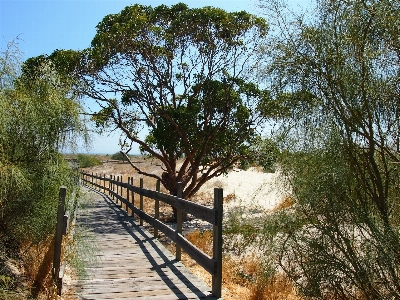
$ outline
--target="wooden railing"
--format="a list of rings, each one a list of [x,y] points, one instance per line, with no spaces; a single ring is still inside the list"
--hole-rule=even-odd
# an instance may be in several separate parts
[[[114,160],[110,159],[108,160],[103,160],[102,163],[107,163],[105,164],[110,163],[115,163],[119,164],[119,163],[121,164],[130,163],[126,160]]]
[[[52,272],[53,280],[57,288],[57,294],[61,296],[62,285],[62,281],[64,274],[66,265],[65,262],[61,265],[62,240],[62,236],[67,234],[68,226],[68,214],[66,214],[65,206],[66,190],[65,186],[60,187],[59,196],[57,216],[56,234],[55,237],[54,248],[53,265]]]
[[[221,297],[222,278],[222,229],[223,207],[223,190],[220,188],[214,188],[214,207],[212,208],[200,205],[182,198],[182,184],[178,182],[178,191],[177,196],[174,196],[160,192],[160,181],[156,182],[156,190],[143,189],[143,178],[141,178],[139,187],[133,185],[133,178],[129,178],[127,183],[120,181],[118,176],[116,177],[112,175],[108,177],[82,171],[81,176],[82,182],[89,186],[95,187],[104,193],[108,193],[118,204],[118,201],[125,204],[125,209],[131,211],[133,216],[135,213],[139,218],[139,224],[143,226],[143,220],[154,227],[154,237],[157,238],[159,229],[162,232],[176,244],[176,260],[181,261],[181,249],[185,252],[208,272],[212,275],[212,293],[219,298]],[[213,258],[202,251],[186,239],[182,234],[182,211],[189,213],[197,218],[208,222],[213,225]],[[159,201],[169,204],[177,209],[177,225],[175,230],[166,224],[159,220]],[[143,210],[143,196],[154,200],[155,210],[154,216],[150,215]],[[139,208],[135,206],[134,193],[140,195]],[[124,188],[126,192],[126,198],[122,197]]]

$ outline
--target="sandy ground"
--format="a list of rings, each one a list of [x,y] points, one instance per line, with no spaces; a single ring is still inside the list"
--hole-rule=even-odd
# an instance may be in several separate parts
[[[251,168],[247,170],[234,169],[227,174],[212,179],[205,184],[201,189],[202,192],[206,192],[213,193],[213,188],[216,187],[223,188],[224,197],[228,197],[232,199],[225,205],[226,209],[232,208],[237,206],[249,208],[257,208],[265,210],[271,210],[278,205],[287,194],[286,190],[283,185],[278,172],[274,173],[265,173],[255,168]]]

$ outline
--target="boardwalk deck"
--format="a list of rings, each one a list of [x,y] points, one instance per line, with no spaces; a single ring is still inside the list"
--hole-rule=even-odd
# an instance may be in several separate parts
[[[139,226],[119,207],[106,196],[95,191],[89,191],[93,199],[93,203],[78,213],[77,220],[78,225],[88,228],[92,233],[92,238],[95,245],[95,258],[87,261],[86,276],[76,281],[74,285],[77,295],[80,299],[195,299],[216,299],[211,293],[211,289],[195,276],[180,262],[176,261],[174,256],[168,251],[164,247],[158,240],[153,238],[144,228]]]

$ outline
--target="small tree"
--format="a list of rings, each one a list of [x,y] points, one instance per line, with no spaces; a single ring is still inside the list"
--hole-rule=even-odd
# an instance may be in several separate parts
[[[79,165],[80,168],[87,168],[97,166],[102,164],[102,161],[97,157],[92,155],[82,154],[77,154],[77,158]]]
[[[183,197],[188,198],[194,195],[206,181],[225,172],[238,161],[252,159],[250,146],[257,135],[256,128],[263,120],[263,115],[258,112],[259,102],[268,98],[268,92],[259,89],[254,82],[258,67],[259,48],[263,43],[268,28],[264,20],[244,12],[228,13],[221,9],[209,7],[190,9],[183,3],[168,7],[164,5],[153,8],[149,6],[137,5],[129,6],[117,14],[106,16],[99,24],[90,48],[80,51],[56,51],[48,57],[59,69],[80,82],[79,92],[97,101],[101,109],[92,115],[98,126],[111,125],[121,130],[124,152],[128,153],[133,142],[138,144],[142,152],[161,161],[164,171],[161,176],[147,173],[132,163],[133,167],[141,174],[159,179],[170,194],[176,194],[178,181],[184,185]],[[145,131],[146,137],[142,139],[139,133]],[[181,157],[183,163],[177,163]]]
[[[19,77],[21,69],[21,55],[16,45],[12,44],[6,51],[1,53],[0,58],[0,179],[0,256],[7,254],[18,255],[18,250],[21,245],[35,244],[40,242],[53,232],[55,226],[59,186],[64,185],[69,186],[71,191],[74,185],[72,173],[59,151],[78,134],[85,131],[80,116],[81,108],[76,99],[69,94],[69,90],[55,89],[55,85],[58,81],[58,75],[50,65],[41,65],[42,77],[28,78]]]
[[[117,152],[113,154],[112,154],[110,158],[114,160],[120,160],[125,161],[129,159],[129,157],[128,157],[121,152]]]

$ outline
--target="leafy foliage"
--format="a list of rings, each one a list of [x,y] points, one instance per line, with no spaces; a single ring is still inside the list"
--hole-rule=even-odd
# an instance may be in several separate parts
[[[126,160],[126,158],[121,152],[117,152],[113,154],[112,154],[110,158],[114,160],[124,160],[122,161]]]
[[[305,296],[315,299],[387,299],[400,297],[399,274],[400,241],[399,228],[399,124],[400,101],[398,92],[400,57],[398,44],[400,31],[398,21],[400,14],[398,1],[320,1],[312,16],[308,18],[281,18],[285,9],[275,3],[275,15],[283,25],[271,49],[273,58],[266,71],[274,83],[275,105],[289,108],[281,117],[282,131],[285,137],[285,158],[280,165],[286,175],[296,203],[291,211],[280,215],[280,223],[268,226],[276,247],[276,257],[280,265],[296,284]]]
[[[268,113],[265,109],[261,112],[261,103],[269,100],[269,93],[255,85],[258,66],[259,47],[263,45],[268,28],[264,19],[242,12],[228,13],[221,9],[209,7],[191,9],[181,3],[170,7],[163,5],[154,8],[138,4],[127,7],[119,13],[107,16],[97,25],[97,31],[90,48],[75,52],[59,50],[47,57],[67,77],[79,80],[78,92],[97,100],[101,109],[92,116],[98,126],[113,126],[122,132],[122,144],[127,154],[132,143],[137,143],[143,153],[159,159],[165,167],[165,172],[160,176],[143,172],[135,166],[140,173],[159,179],[172,194],[176,193],[177,181],[184,184],[184,197],[189,198],[208,180],[223,173],[238,161],[250,160],[252,156],[250,144],[257,135],[255,129]],[[31,60],[26,67],[26,74],[34,73],[35,64],[43,58],[38,57]],[[185,158],[183,163],[178,169],[176,161],[180,158]],[[144,130],[149,133],[144,139],[139,133]]]
[[[8,58],[13,57],[20,57],[18,49],[12,45],[1,56],[1,60],[4,65],[1,79],[2,85],[0,91],[0,221],[0,255],[17,255],[21,245],[37,244],[45,239],[49,234],[53,233],[56,220],[59,187],[65,184],[72,192],[74,185],[72,171],[59,152],[62,146],[67,144],[75,134],[85,129],[80,120],[80,106],[66,91],[55,87],[58,80],[57,75],[49,64],[42,65],[42,77],[31,78],[27,81],[23,78],[14,76],[19,73],[20,61]]]
[[[81,168],[85,168],[101,165],[101,160],[97,157],[92,155],[78,154],[77,157],[77,159]]]
[[[280,154],[280,150],[278,147],[278,143],[269,138],[258,138],[253,142],[252,146],[254,149],[255,156],[254,159],[255,164],[262,167],[265,172],[275,172],[279,158]]]

